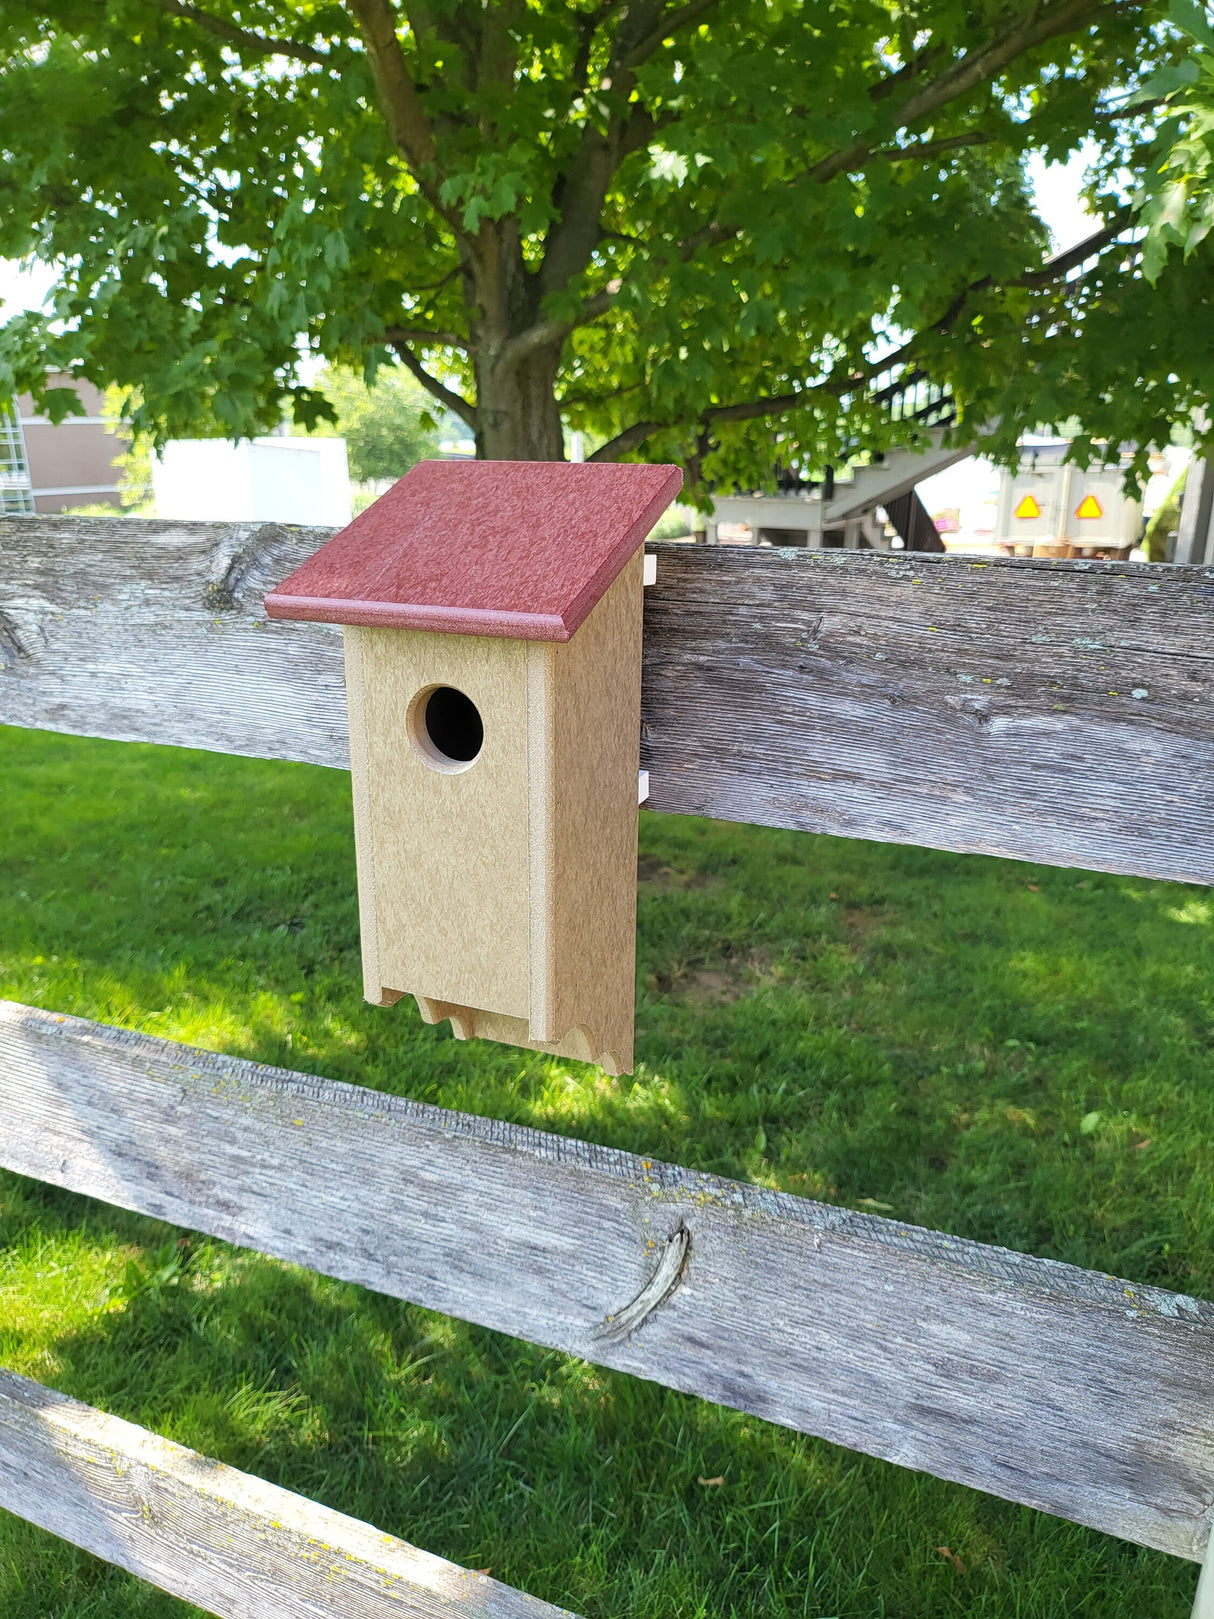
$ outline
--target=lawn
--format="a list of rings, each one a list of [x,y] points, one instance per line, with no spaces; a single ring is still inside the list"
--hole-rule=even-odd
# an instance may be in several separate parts
[[[313,768],[0,729],[0,996],[553,1130],[1210,1297],[1214,1281],[1210,1140],[1214,1139],[1214,902],[1199,888],[648,814],[641,827],[637,1073],[615,1080],[586,1065],[470,1042],[422,1025],[410,1003],[379,1011],[361,1003],[348,777]],[[12,1176],[0,1176],[0,1363],[595,1619],[931,1619],[951,1614],[1007,1619],[1184,1619],[1196,1584],[1193,1566],[749,1418]],[[0,1613],[7,1619],[163,1619],[196,1611],[0,1513]]]

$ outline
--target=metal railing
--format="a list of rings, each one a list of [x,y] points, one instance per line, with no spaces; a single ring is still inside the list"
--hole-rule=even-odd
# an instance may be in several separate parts
[[[11,515],[34,515],[36,510],[22,427],[15,404],[10,401],[0,401],[0,513]]]

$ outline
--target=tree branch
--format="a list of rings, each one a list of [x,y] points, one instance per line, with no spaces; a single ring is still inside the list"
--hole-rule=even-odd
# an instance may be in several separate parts
[[[1057,34],[1079,26],[1087,17],[1115,9],[1117,0],[1068,0],[1042,18],[1035,10],[978,51],[968,53],[899,109],[897,116],[900,127],[927,115],[998,71],[1024,51]],[[845,150],[838,149],[812,166],[802,177],[823,183],[848,170],[857,170],[874,157],[896,162],[922,158],[960,147],[982,145],[994,139],[978,131],[897,148],[874,148],[868,140],[858,140]],[[742,227],[712,222],[679,243],[676,249],[684,263],[703,245],[716,246],[739,236]],[[884,100],[896,85],[920,74],[927,63],[938,58],[940,48],[934,47],[868,91],[874,101]]]
[[[729,226],[713,221],[677,244],[677,250],[683,262],[689,260],[698,248],[705,245],[715,246],[722,242],[734,239],[741,233],[741,227],[736,225]]]
[[[926,48],[895,72],[871,86],[868,91],[869,99],[875,103],[886,99],[900,88],[922,75],[928,67],[946,53],[946,48],[941,42]]]
[[[1075,246],[1049,260],[1039,270],[1028,272],[1010,284],[1033,288],[1044,286],[1099,253],[1128,227],[1132,212],[1127,208],[1118,211],[1109,224],[1103,227]]]
[[[635,0],[629,6],[606,0],[584,23],[577,65],[583,73],[588,69],[594,32],[605,18],[618,10],[621,19],[600,88],[617,103],[604,131],[588,120],[583,128],[576,152],[553,184],[553,222],[548,231],[535,285],[540,306],[548,295],[564,291],[586,268],[603,234],[602,211],[612,179],[625,159],[650,141],[659,125],[642,103],[630,101],[635,85],[635,71],[671,34],[691,24],[720,4],[720,0],[696,0],[668,9],[662,0]],[[539,349],[562,342],[571,330],[608,307],[599,294],[574,321],[539,320],[504,343],[494,364],[509,367]]]
[[[934,81],[919,91],[898,108],[898,117],[902,125],[908,125],[934,112],[967,91],[990,79],[1018,57],[1050,39],[1074,31],[1099,14],[1117,10],[1117,0],[1065,0],[1053,8],[1035,5],[1014,24],[977,51],[967,53]]]
[[[432,396],[455,414],[475,431],[477,426],[478,411],[476,407],[448,387],[424,368],[408,345],[402,341],[390,340],[390,344],[404,365]]]
[[[646,385],[640,381],[636,381],[622,385],[604,394],[592,395],[565,394],[557,402],[562,411],[569,409],[590,406],[601,406],[624,395],[637,392]]]
[[[587,121],[576,151],[553,186],[554,222],[548,233],[539,275],[540,296],[564,290],[587,266],[601,236],[603,203],[619,164],[650,141],[659,125],[645,106],[629,100],[635,87],[635,69],[670,35],[711,10],[721,0],[695,0],[669,11],[660,0],[637,0],[624,8],[601,88],[618,102],[604,132]]]
[[[159,0],[160,8],[163,12],[194,22],[214,36],[243,49],[265,56],[284,56],[324,66],[332,65],[333,59],[330,55],[302,42],[261,36],[204,11],[190,0]]]
[[[562,342],[572,330],[595,319],[610,308],[621,285],[620,280],[613,280],[606,288],[586,299],[576,316],[569,320],[546,319],[538,321],[526,330],[505,342],[495,358],[495,366],[509,368],[536,351]]]
[[[613,437],[586,458],[589,463],[610,463],[619,460],[621,456],[636,448],[656,433],[675,424],[663,424],[652,421],[644,421],[634,424]]]
[[[583,93],[588,86],[587,76],[593,48],[594,37],[600,27],[612,14],[620,9],[625,0],[605,0],[592,12],[580,14],[578,21],[579,43],[571,73],[571,80]]]
[[[454,332],[421,328],[390,327],[385,330],[383,341],[391,345],[398,342],[421,341],[443,347],[456,348],[466,352],[469,347],[468,339]]]
[[[914,142],[904,147],[876,148],[869,155],[873,158],[882,158],[892,162],[918,160],[962,148],[974,147],[990,144],[995,138],[979,130],[928,141]]]
[[[433,136],[397,36],[395,12],[391,0],[345,0],[357,22],[391,138],[408,165],[425,197],[462,240],[463,236],[458,220],[443,204],[434,177],[436,154]]]
[[[992,77],[1025,52],[1058,35],[1074,31],[1099,14],[1116,10],[1117,0],[1062,0],[1061,4],[1046,9],[1036,5],[982,47],[967,52],[930,83],[908,98],[895,112],[898,127],[906,127],[935,112]],[[810,177],[822,182],[858,166],[872,153],[872,140],[862,137],[822,159],[809,170]]]
[[[1097,108],[1093,115],[1095,120],[1102,122],[1109,122],[1140,117],[1149,117],[1161,107],[1165,107],[1171,102],[1171,94],[1165,96],[1155,97],[1128,104],[1119,108]]]
[[[989,144],[995,138],[976,131],[930,141],[914,143],[902,148],[877,148],[868,152],[865,160],[882,158],[891,162],[921,159],[959,148]],[[686,263],[701,246],[715,246],[737,238],[741,233],[741,227],[713,221],[677,244],[677,250],[681,260]],[[815,175],[810,170],[810,177],[823,178]]]
[[[831,377],[789,393],[707,409],[696,419],[702,430],[719,423],[750,420],[783,414],[804,405],[812,394],[840,395],[862,386],[884,372],[909,360],[927,337],[948,332],[974,294],[997,286],[993,275],[969,284],[954,298],[942,315],[897,349],[841,377]],[[1025,273],[1005,283],[1006,287],[1044,288],[1107,247],[1126,229],[1130,210],[1122,210],[1111,222],[1069,250],[1049,260],[1037,270]],[[681,425],[675,422],[642,421],[623,430],[586,459],[597,462],[613,462],[657,433]]]
[[[557,217],[547,236],[539,280],[540,297],[566,289],[572,279],[585,269],[601,237],[603,204],[613,177],[622,161],[650,140],[657,126],[647,110],[635,104],[626,120],[614,122],[605,135],[587,123],[576,154],[557,183],[553,194]]]
[[[689,25],[696,22],[708,12],[720,4],[720,0],[690,0],[690,2],[662,16],[654,27],[631,47],[621,60],[620,67],[630,71],[641,65],[669,38]]]
[[[830,378],[790,393],[705,409],[696,420],[702,433],[717,423],[743,421],[784,414],[807,403],[810,396],[815,394],[838,395],[862,385],[889,366],[892,357],[887,357],[880,362],[840,378]],[[587,460],[597,462],[612,462],[658,432],[679,425],[675,423],[639,422],[626,429],[595,451]]]

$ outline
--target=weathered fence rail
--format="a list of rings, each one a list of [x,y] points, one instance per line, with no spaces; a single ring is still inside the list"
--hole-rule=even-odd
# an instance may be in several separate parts
[[[360,1522],[0,1369],[0,1506],[226,1619],[283,1619],[284,1614],[333,1619],[562,1619],[573,1616],[484,1575],[463,1569]]]
[[[1214,1519],[1214,1306],[1156,1289],[543,1134],[7,1003],[0,1006],[0,1166],[181,1224],[1201,1562]],[[654,808],[1209,883],[1214,870],[1214,570],[796,552],[736,552],[665,546],[646,603],[642,746]],[[340,634],[333,627],[265,621],[260,596],[320,544],[327,531],[234,525],[0,519],[0,722],[344,767],[348,763]],[[0,1373],[0,1503],[221,1615],[544,1615],[558,1611],[12,1376]],[[1214,1619],[1214,1582],[1204,1576],[1197,1612]]]
[[[1214,569],[801,551],[745,551],[660,545],[658,583],[647,591],[641,749],[654,809],[1210,883],[1214,876]],[[10,518],[0,524],[0,722],[345,767],[348,762],[340,633],[334,627],[265,621],[260,596],[321,543],[329,531],[246,525]]]
[[[0,1165],[548,1346],[1192,1559],[1201,1560],[1214,1518],[1214,1306],[1102,1275],[558,1137],[9,1003],[0,1003]],[[670,1293],[627,1335],[612,1328],[658,1270],[672,1238],[687,1248]]]

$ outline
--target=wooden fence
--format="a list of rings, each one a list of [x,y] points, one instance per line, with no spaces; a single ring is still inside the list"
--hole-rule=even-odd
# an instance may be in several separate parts
[[[1018,1501],[1201,1562],[1214,1524],[1214,1306],[1184,1296],[596,1147],[8,1003],[0,1008],[0,1165]],[[805,552],[731,552],[664,546],[646,602],[643,752],[655,808],[1156,876],[1214,882],[1214,569]],[[265,622],[260,594],[320,543],[328,531],[70,519],[0,521],[0,722],[337,766],[347,763],[340,637],[327,626]],[[0,1503],[218,1614],[538,1614],[558,1611],[9,1375],[0,1381]],[[263,1594],[250,1607],[241,1568]],[[1214,1615],[1214,1584],[1197,1601]]]

